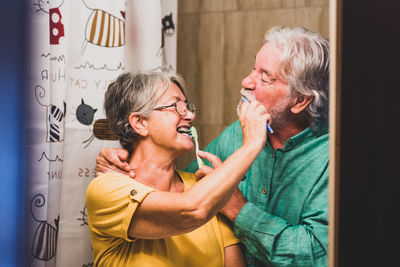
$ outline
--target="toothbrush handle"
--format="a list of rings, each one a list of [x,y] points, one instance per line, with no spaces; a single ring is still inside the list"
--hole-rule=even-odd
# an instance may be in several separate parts
[[[266,127],[267,129],[272,135],[273,131],[269,124],[267,122]]]
[[[198,169],[199,168],[200,168],[206,165],[204,163],[199,156],[197,156]]]
[[[198,155],[199,148],[197,139],[194,139],[195,141],[196,157],[198,165],[198,168],[200,168],[206,165],[204,163],[202,160]]]

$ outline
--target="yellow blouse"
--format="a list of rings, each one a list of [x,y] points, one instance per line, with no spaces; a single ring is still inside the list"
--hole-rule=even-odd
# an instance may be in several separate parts
[[[216,216],[204,225],[189,233],[156,240],[132,239],[128,237],[128,230],[131,220],[137,207],[148,194],[156,190],[137,182],[129,177],[115,173],[108,173],[95,178],[88,187],[86,195],[86,202],[88,214],[88,221],[94,256],[94,266],[110,266],[169,267],[224,266],[224,248],[240,242],[234,235],[226,219]],[[196,182],[194,175],[178,171],[184,183],[185,191]]]

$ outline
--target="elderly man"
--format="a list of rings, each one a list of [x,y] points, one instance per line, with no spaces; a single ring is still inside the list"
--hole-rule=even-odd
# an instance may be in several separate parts
[[[241,94],[249,101],[257,101],[265,106],[268,112],[272,116],[271,131],[268,135],[267,143],[226,205],[220,212],[233,222],[235,233],[244,244],[248,266],[327,266],[328,218],[328,88],[329,72],[329,42],[318,34],[302,28],[294,28],[276,27],[267,32],[265,38],[266,42],[257,53],[253,70],[242,82]],[[237,120],[226,129],[223,133],[207,146],[205,150],[216,155],[224,160],[242,145],[242,131]],[[103,149],[98,157],[96,169],[103,172],[116,167],[104,166],[105,162],[109,161],[124,169],[126,165],[118,160],[128,157],[122,150]],[[185,169],[189,172],[196,172],[198,163],[194,162]]]

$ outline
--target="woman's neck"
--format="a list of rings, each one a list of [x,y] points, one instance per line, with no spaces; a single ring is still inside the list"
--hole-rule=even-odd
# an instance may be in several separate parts
[[[183,184],[179,176],[175,170],[175,164],[176,158],[166,151],[161,149],[157,149],[154,145],[149,145],[139,143],[135,148],[131,156],[129,163],[135,173],[135,177],[134,179],[146,185],[161,191],[178,192],[183,191]]]

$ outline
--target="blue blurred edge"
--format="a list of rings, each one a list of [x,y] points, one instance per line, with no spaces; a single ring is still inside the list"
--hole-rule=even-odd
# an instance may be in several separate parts
[[[0,84],[1,88],[0,103],[1,126],[0,135],[0,161],[1,167],[0,188],[0,215],[2,219],[0,226],[0,266],[24,266],[24,250],[25,222],[24,217],[26,161],[25,154],[25,139],[27,134],[23,128],[25,124],[24,115],[27,111],[25,97],[27,93],[26,86],[27,62],[26,58],[27,50],[27,15],[26,8],[29,1],[19,0],[2,0],[0,20]]]

